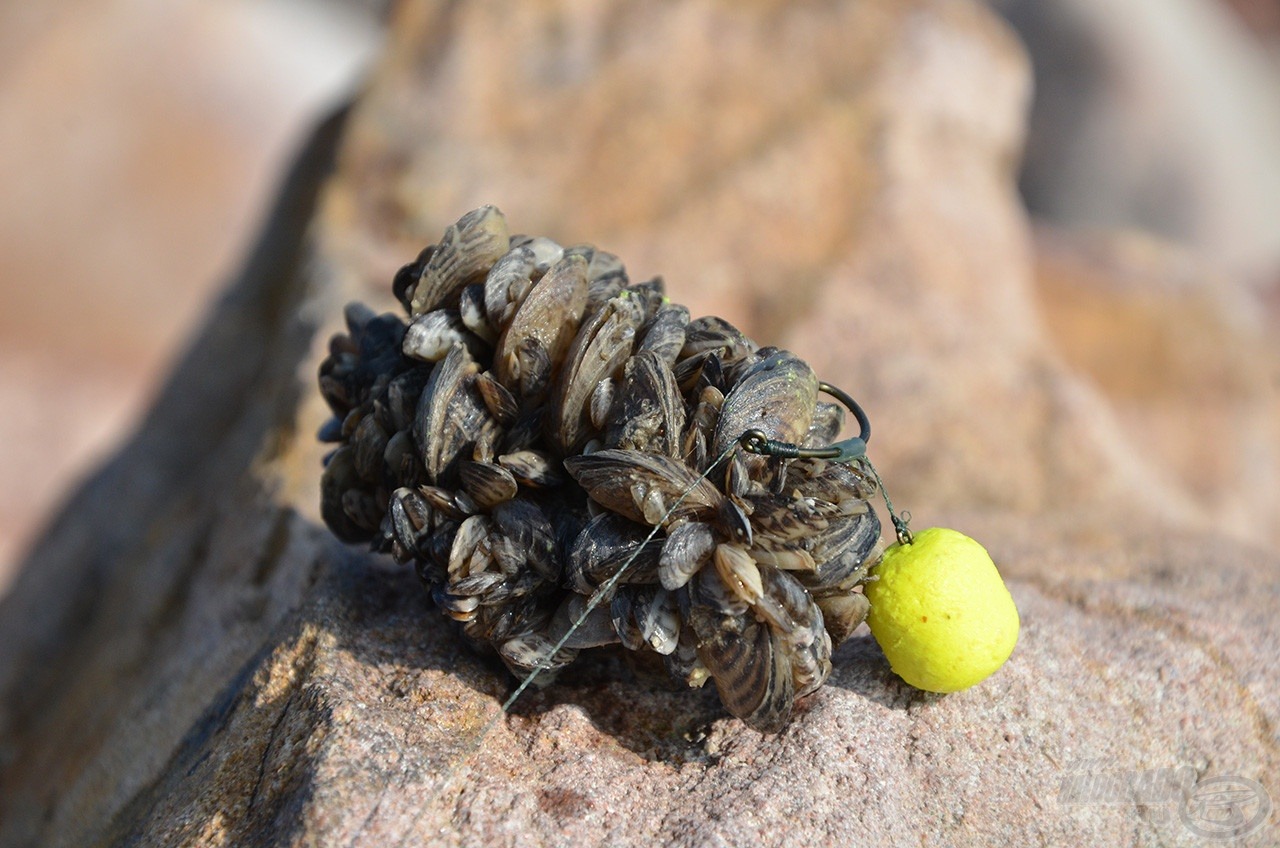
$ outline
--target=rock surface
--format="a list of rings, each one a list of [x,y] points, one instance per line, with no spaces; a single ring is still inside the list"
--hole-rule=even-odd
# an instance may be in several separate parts
[[[827,5],[623,4],[607,7],[403,3],[382,65],[348,119],[327,125],[303,159],[256,253],[131,444],[77,496],[30,559],[0,615],[0,845],[106,845],[1201,844],[1182,816],[1195,779],[1252,778],[1276,795],[1280,559],[1255,538],[1214,527],[1222,514],[1162,443],[1143,451],[1144,429],[1088,354],[1127,325],[1091,341],[1058,319],[1073,290],[1035,279],[1031,233],[1012,187],[1027,95],[1026,61],[1013,38],[980,6],[946,0],[905,4],[885,0]],[[675,299],[737,321],[756,338],[788,345],[865,403],[876,425],[872,451],[897,500],[926,525],[950,524],[985,541],[1009,580],[1025,629],[1010,664],[978,688],[942,698],[915,692],[896,679],[869,637],[856,637],[837,653],[833,677],[780,736],[764,737],[721,715],[713,693],[667,691],[636,680],[605,655],[497,716],[511,679],[457,642],[408,572],[335,542],[317,520],[321,403],[311,381],[344,300],[384,298],[393,270],[467,208],[496,202],[517,227],[615,250],[637,275],[662,273]],[[1083,803],[1063,790],[1065,780],[1095,773],[1130,781]],[[1188,783],[1155,798],[1131,790],[1152,769],[1175,769]],[[1242,372],[1247,396],[1274,399],[1274,370]],[[1258,453],[1237,456],[1274,463],[1275,429],[1255,427]],[[1164,385],[1179,410],[1194,408],[1173,372]],[[1209,343],[1201,355],[1229,370],[1236,354]],[[1272,844],[1270,823],[1239,844]],[[1268,351],[1265,327],[1239,329]],[[334,174],[320,179],[340,137]]]

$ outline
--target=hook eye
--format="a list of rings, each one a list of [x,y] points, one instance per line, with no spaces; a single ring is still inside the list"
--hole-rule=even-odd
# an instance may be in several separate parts
[[[739,439],[740,445],[750,453],[765,454],[769,453],[768,448],[771,441],[765,432],[759,429],[749,429],[742,434]]]

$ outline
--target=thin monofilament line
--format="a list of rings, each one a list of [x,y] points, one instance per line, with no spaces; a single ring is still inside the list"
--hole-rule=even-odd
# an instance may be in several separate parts
[[[502,705],[503,714],[547,667],[544,663],[549,663],[583,624],[594,609],[607,598],[621,578],[640,555],[647,544],[654,539],[665,523],[686,499],[696,486],[706,478],[739,444],[735,441],[718,456],[681,494],[636,548],[630,557],[616,570],[612,576],[597,588],[578,617],[547,654]]]
[[[882,480],[877,470],[866,455],[859,458],[859,462],[865,465],[875,479],[890,516],[898,541],[904,545],[911,544],[913,537],[908,525],[911,517],[910,512],[904,512],[900,515],[895,509]]]
[[[603,583],[596,589],[579,615],[563,635],[500,706],[498,711],[477,733],[474,739],[444,774],[441,785],[428,804],[423,806],[397,844],[402,845],[415,828],[417,822],[427,807],[442,795],[457,773],[478,750],[494,727],[507,715],[510,708],[524,691],[548,668],[548,664],[564,647],[593,611],[607,598],[630,567],[639,557],[647,544],[655,538],[665,523],[683,503],[697,486],[711,474],[740,444],[735,440],[685,489],[622,565]]]

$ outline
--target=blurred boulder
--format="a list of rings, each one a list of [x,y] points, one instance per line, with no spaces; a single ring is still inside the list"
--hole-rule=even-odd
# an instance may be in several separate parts
[[[347,88],[376,45],[375,2],[365,11],[346,9],[351,3],[234,0],[212,4],[180,0],[159,4],[126,0],[55,2],[0,7],[0,290],[0,402],[10,413],[0,418],[0,465],[7,485],[0,487],[0,593],[5,590],[22,549],[34,539],[38,523],[81,477],[135,427],[171,360],[195,327],[218,285],[240,262],[283,164],[312,122]]]
[[[1032,213],[1059,225],[1144,230],[1187,245],[1224,272],[1239,275],[1260,289],[1280,285],[1280,157],[1280,67],[1273,42],[1262,40],[1277,19],[1275,3],[1210,0],[1107,2],[1103,0],[993,0],[1027,43],[1035,71],[1036,94],[1021,185]]]
[[[1277,321],[1241,279],[1209,267],[1189,250],[1136,232],[1070,232],[1042,226],[1035,231],[1036,282],[1048,335],[1067,366],[1103,395],[1133,451],[1161,475],[1160,485],[1184,493],[1199,513],[1221,531],[1255,543],[1280,544],[1280,368],[1280,347],[1275,332]]]
[[[303,159],[244,274],[222,302],[135,440],[71,503],[30,559],[0,614],[0,845],[789,844],[1197,844],[1195,788],[1215,776],[1267,781],[1276,773],[1278,557],[1214,531],[1193,494],[1166,487],[1162,451],[1137,452],[1114,388],[1100,384],[1046,311],[1054,301],[1036,284],[1033,239],[1013,185],[1028,96],[1028,65],[1015,39],[984,6],[950,0],[825,5],[765,4],[401,4],[382,63],[347,119],[326,126]],[[759,339],[789,345],[866,404],[876,425],[871,451],[900,505],[916,511],[918,526],[949,524],[983,539],[1008,577],[1024,621],[1021,642],[1006,668],[972,691],[936,698],[903,685],[865,634],[838,651],[833,676],[779,736],[764,737],[721,715],[712,693],[664,690],[633,678],[605,653],[498,717],[511,681],[500,666],[460,645],[407,570],[334,541],[317,519],[322,403],[310,382],[346,299],[388,303],[390,274],[467,208],[496,202],[517,228],[616,251],[637,277],[662,272],[672,298],[730,318]]]

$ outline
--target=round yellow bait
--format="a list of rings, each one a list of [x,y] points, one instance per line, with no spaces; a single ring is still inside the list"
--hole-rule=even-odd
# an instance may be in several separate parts
[[[1009,657],[1017,641],[1020,622],[1015,604],[987,551],[977,541],[949,528],[931,528],[915,534],[911,544],[894,544],[871,572],[879,578],[864,586],[871,607],[867,622],[896,674],[912,686],[932,692],[952,692],[971,687],[995,672]]]

